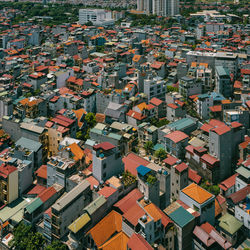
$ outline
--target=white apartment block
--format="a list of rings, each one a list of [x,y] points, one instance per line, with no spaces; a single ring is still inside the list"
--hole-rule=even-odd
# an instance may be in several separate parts
[[[95,25],[107,26],[115,24],[114,23],[114,19],[112,19],[112,11],[110,11],[103,9],[80,9],[79,12],[79,23],[82,24],[86,24],[87,22],[91,22]]]

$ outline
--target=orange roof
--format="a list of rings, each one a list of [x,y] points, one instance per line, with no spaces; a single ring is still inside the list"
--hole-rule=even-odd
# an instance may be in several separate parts
[[[200,66],[204,66],[206,69],[208,67],[208,63],[200,63]]]
[[[137,107],[142,111],[145,109],[147,109],[147,104],[144,102],[137,105]]]
[[[77,118],[78,122],[78,127],[81,128],[83,124],[83,122],[81,122],[81,119],[84,114],[86,114],[88,113],[84,110],[86,109],[81,108],[83,109],[73,110],[72,110],[75,114]]]
[[[30,107],[32,107],[32,106],[37,104],[41,102],[43,100],[39,99],[32,99],[26,98],[18,102],[20,103],[20,104],[24,106],[27,105]]]
[[[98,122],[103,123],[105,120],[105,114],[97,113],[96,114],[96,122]]]
[[[99,248],[100,249],[105,250],[116,249],[123,250],[127,250],[127,244],[129,240],[129,238],[125,233],[121,232],[119,233],[113,237]]]
[[[67,147],[71,149],[71,151],[74,155],[73,159],[76,161],[81,160],[84,156],[84,151],[75,143],[72,144]]]
[[[232,102],[229,100],[222,100],[221,103],[224,104],[228,104]]]
[[[9,225],[9,222],[7,221],[3,223],[2,226],[0,225],[0,230],[1,228],[1,227],[4,228]]]
[[[42,178],[47,179],[47,165],[43,165],[34,173],[36,173],[38,177]]]
[[[207,46],[211,46],[211,42],[206,41],[205,43]]]
[[[122,231],[122,217],[120,214],[113,210],[106,216],[97,224],[89,231],[97,247],[99,247],[105,243],[114,233],[118,233]]]
[[[221,215],[222,209],[222,208],[217,199],[215,197],[215,217],[217,217],[220,213]]]
[[[155,222],[161,219],[162,216],[161,215],[154,204],[152,203],[150,203],[150,204],[144,207],[144,208],[149,215],[153,218]]]
[[[196,62],[192,62],[191,65],[191,67],[196,67],[197,65],[197,63]]]
[[[138,62],[140,60],[141,56],[142,55],[134,55],[133,60],[134,62]]]
[[[213,197],[213,195],[196,184],[194,183],[191,184],[182,190],[182,192],[200,204],[204,203],[204,202]]]

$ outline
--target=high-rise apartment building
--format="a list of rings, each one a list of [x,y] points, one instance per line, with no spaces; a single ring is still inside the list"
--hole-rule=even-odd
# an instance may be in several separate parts
[[[137,0],[137,10],[145,12],[147,14],[152,14],[160,16],[173,16],[179,14],[179,0]]]

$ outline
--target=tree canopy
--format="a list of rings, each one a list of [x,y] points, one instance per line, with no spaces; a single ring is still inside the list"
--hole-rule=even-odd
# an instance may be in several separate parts
[[[167,153],[166,152],[163,148],[161,148],[155,151],[155,155],[158,159],[162,160],[166,158],[167,157]]]
[[[144,144],[144,148],[146,151],[146,153],[151,153],[153,148],[153,142],[152,141],[148,141]]]
[[[46,245],[46,241],[44,237],[41,233],[37,232],[36,233],[33,227],[32,229],[32,226],[25,225],[22,221],[15,229],[14,227],[13,233],[14,237],[10,244],[11,247],[17,250],[27,250],[25,249],[34,250],[67,250],[68,248],[66,245],[58,241],[53,241],[50,245]]]

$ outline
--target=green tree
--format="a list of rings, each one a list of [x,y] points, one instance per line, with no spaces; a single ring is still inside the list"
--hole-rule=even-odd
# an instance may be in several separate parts
[[[34,232],[31,226],[27,226],[23,223],[21,223],[14,229],[13,233],[14,237],[10,244],[10,245],[16,249],[20,250],[33,249],[31,250],[43,249],[43,248],[45,244],[45,238],[40,233],[36,232]]]
[[[171,86],[167,86],[167,92],[178,92],[178,88],[176,87]]]
[[[83,132],[82,131],[78,131],[76,134],[76,138],[82,140],[83,138]]]
[[[163,148],[161,148],[155,151],[155,155],[158,159],[162,160],[166,158],[167,157],[167,153],[166,152]]]
[[[89,128],[93,128],[96,124],[96,118],[94,114],[90,112],[91,113],[89,113],[85,116],[85,120]]]
[[[144,145],[144,149],[145,149],[147,154],[151,153],[153,148],[153,142],[151,141],[147,141]]]
[[[27,99],[28,98],[33,96],[31,92],[29,92],[24,95]]]
[[[36,96],[40,94],[42,92],[40,91],[42,90],[38,89],[34,91],[34,96]]]

